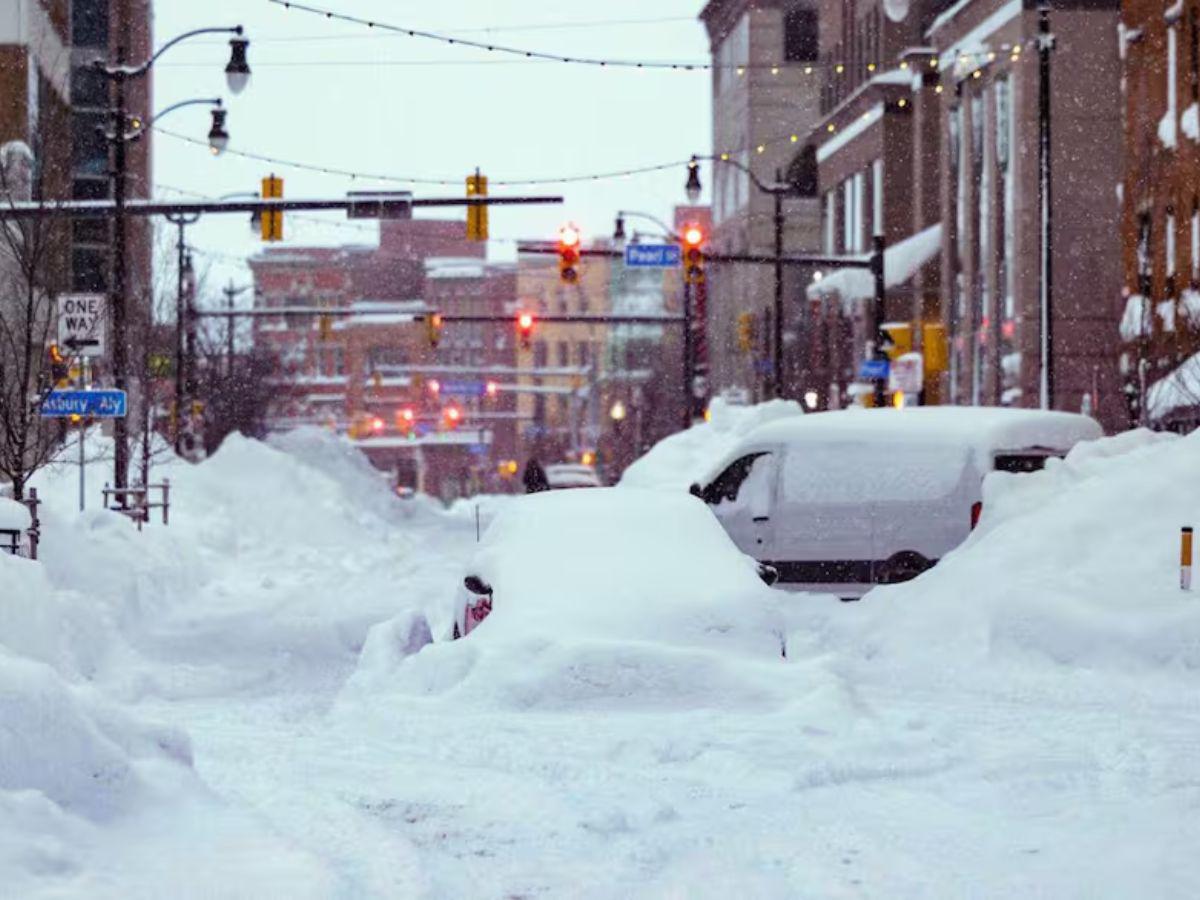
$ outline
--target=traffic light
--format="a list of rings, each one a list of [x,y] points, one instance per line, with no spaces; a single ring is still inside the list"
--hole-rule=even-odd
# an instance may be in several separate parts
[[[493,399],[499,394],[499,384],[495,381],[490,380],[486,382],[485,388],[486,396],[489,398]]]
[[[47,348],[47,363],[52,383],[58,387],[64,386],[70,375],[70,368],[68,359],[64,357],[58,344],[54,343]]]
[[[415,423],[415,414],[413,409],[409,407],[404,407],[396,411],[395,419],[397,428],[401,433],[406,434],[410,433]]]
[[[488,205],[468,205],[467,210],[467,239],[474,241],[487,241],[489,234]],[[477,168],[474,174],[467,177],[466,182],[466,192],[468,198],[479,197],[486,197],[488,193],[488,180]]]
[[[385,424],[383,419],[379,417],[374,417],[370,423],[371,431],[375,434],[380,434],[384,431]]]
[[[443,422],[447,430],[455,430],[462,421],[462,410],[457,406],[452,404],[444,408],[443,413]]]
[[[738,349],[744,353],[752,353],[755,347],[755,315],[751,312],[742,312],[738,318]]]
[[[534,329],[536,322],[534,315],[528,312],[521,312],[517,318],[517,329],[519,341],[522,348],[526,350],[530,349],[532,345],[532,338]]]
[[[703,230],[698,224],[690,224],[684,227],[682,235],[683,264],[686,284],[699,284],[705,281],[704,267],[704,255],[701,248],[705,238]]]
[[[431,313],[426,317],[427,334],[430,346],[434,349],[438,347],[441,339],[444,326],[443,316],[439,313]]]
[[[574,226],[569,224],[562,227],[559,232],[558,247],[560,278],[563,283],[574,284],[578,282],[581,244],[581,236],[579,230]]]
[[[283,237],[283,210],[262,210],[260,225],[262,240],[266,242],[281,241]],[[261,193],[262,199],[283,199],[283,180],[273,175],[262,179],[262,188]]]

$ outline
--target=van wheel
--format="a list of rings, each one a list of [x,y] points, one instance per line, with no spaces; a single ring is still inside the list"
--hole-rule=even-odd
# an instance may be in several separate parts
[[[452,635],[452,640],[457,640],[461,638],[461,634],[459,626],[457,620],[454,623]]]
[[[878,584],[897,584],[909,581],[914,579],[932,567],[932,563],[920,554],[914,551],[903,551],[892,556],[882,565]]]

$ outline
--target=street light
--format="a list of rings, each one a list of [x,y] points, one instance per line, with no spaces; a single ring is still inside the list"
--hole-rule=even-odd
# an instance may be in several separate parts
[[[749,167],[730,157],[724,156],[703,156],[709,161],[731,165],[746,174],[753,185],[761,192],[772,196],[774,201],[774,292],[772,345],[773,349],[773,390],[775,398],[782,398],[784,393],[783,372],[783,323],[784,315],[783,292],[783,198],[801,195],[795,184],[783,181],[782,172],[777,169],[775,183],[767,184],[760,180]],[[701,157],[694,155],[688,163],[688,175],[685,188],[688,199],[694,204],[700,199],[702,188],[699,173],[699,164]]]
[[[218,156],[225,150],[229,142],[229,135],[225,127],[227,111],[221,108],[213,108],[212,113],[212,125],[208,135],[210,150],[214,156]]]
[[[246,53],[249,41],[241,36],[230,39],[231,55],[225,70],[227,85],[232,94],[237,95],[243,91],[249,82],[251,71],[247,62]]]
[[[129,65],[127,57],[127,49],[123,44],[118,46],[115,60],[95,59],[92,64],[93,70],[112,84],[112,104],[108,111],[111,122],[111,137],[106,134],[112,150],[112,190],[114,206],[114,223],[112,249],[112,271],[110,288],[113,343],[113,380],[115,389],[126,390],[128,363],[126,294],[127,290],[127,227],[126,216],[127,166],[127,144],[140,136],[144,129],[135,127],[132,134],[128,132],[127,87],[130,81],[144,78],[160,57],[175,45],[196,36],[212,34],[233,34],[230,59],[226,71],[229,88],[236,93],[247,85],[250,72],[246,59],[248,41],[243,38],[243,26],[211,27],[192,30],[176,36],[139,65]],[[114,486],[120,491],[128,486],[129,447],[126,419],[114,419]],[[214,112],[210,146],[223,149],[229,138],[224,129],[224,111]]]

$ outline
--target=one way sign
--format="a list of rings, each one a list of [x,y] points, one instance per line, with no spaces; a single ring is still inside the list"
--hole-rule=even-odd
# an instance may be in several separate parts
[[[84,294],[63,294],[58,297],[58,344],[66,351],[65,355],[89,357],[101,357],[104,353],[106,298],[104,294],[88,293]]]

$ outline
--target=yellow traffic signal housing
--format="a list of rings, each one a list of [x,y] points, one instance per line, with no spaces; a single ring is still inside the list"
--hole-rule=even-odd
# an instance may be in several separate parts
[[[753,351],[755,344],[755,315],[751,312],[742,312],[738,318],[738,346],[740,351],[744,353],[749,353]]]
[[[260,223],[262,241],[266,242],[281,241],[283,237],[283,212],[279,210],[263,210]],[[262,179],[262,186],[261,195],[263,199],[283,199],[283,180],[273,175]]]
[[[467,210],[467,239],[474,241],[486,241],[489,236],[489,228],[488,207],[485,203],[481,205],[468,205]],[[466,192],[468,198],[482,198],[488,196],[488,180],[477,168],[475,173],[466,178]]]
[[[439,346],[444,325],[443,316],[439,313],[430,313],[426,318],[427,334],[430,346],[435,349]]]
[[[681,238],[685,283],[699,285],[705,281],[703,244],[705,240],[704,232],[698,225],[692,224],[685,227]]]
[[[332,337],[333,323],[331,315],[321,315],[318,320],[319,336],[320,341],[327,342],[331,340]]]
[[[883,348],[889,358],[893,361],[913,350],[913,328],[910,322],[893,322],[884,324],[881,329],[890,339],[891,343]]]
[[[924,369],[926,374],[945,372],[949,367],[949,353],[945,326],[941,323],[923,323],[923,339]]]

